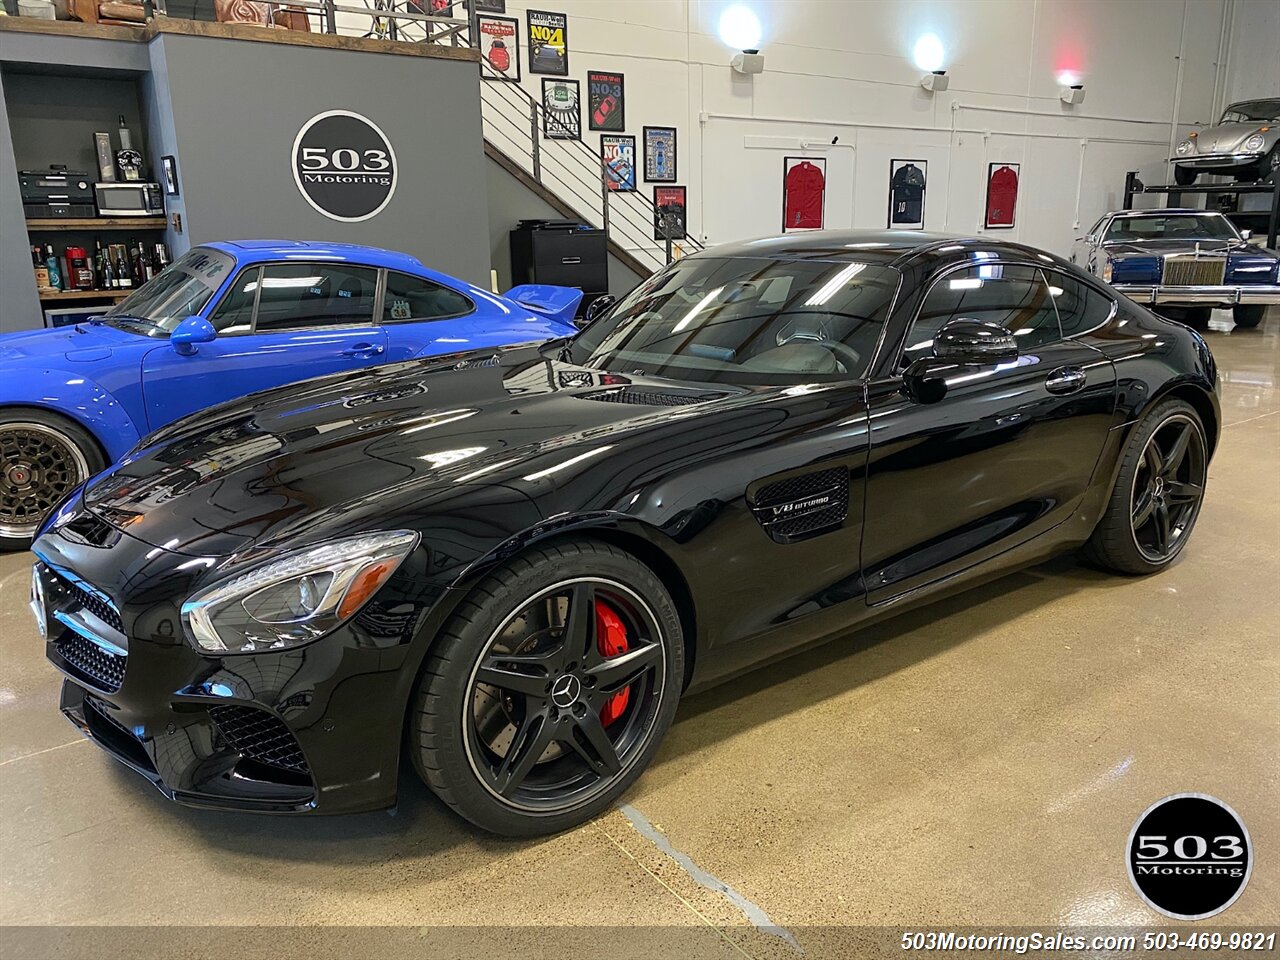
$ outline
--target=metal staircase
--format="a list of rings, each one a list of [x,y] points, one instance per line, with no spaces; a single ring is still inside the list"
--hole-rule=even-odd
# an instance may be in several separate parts
[[[486,154],[566,217],[578,219],[607,231],[610,253],[643,278],[671,260],[678,253],[691,253],[703,249],[691,236],[673,242],[665,237],[667,218],[656,209],[651,199],[641,192],[610,191],[602,158],[581,140],[547,138],[542,133],[560,122],[547,116],[541,105],[518,84],[506,80],[481,54],[481,108]],[[636,161],[642,163],[642,145],[638,143]]]

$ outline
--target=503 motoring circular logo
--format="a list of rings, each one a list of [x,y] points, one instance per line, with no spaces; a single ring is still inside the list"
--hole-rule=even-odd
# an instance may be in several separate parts
[[[332,219],[349,222],[367,220],[382,211],[390,201],[397,185],[398,169],[394,149],[381,129],[369,119],[351,111],[335,110],[315,115],[299,129],[293,145],[293,172],[297,186],[309,204],[320,213]]]
[[[1238,813],[1221,801],[1205,794],[1186,793],[1169,796],[1149,807],[1139,818],[1129,836],[1127,851],[1128,873],[1133,886],[1146,903],[1161,914],[1181,920],[1197,920],[1220,914],[1238,899],[1247,885],[1253,865],[1253,851],[1248,831]]]

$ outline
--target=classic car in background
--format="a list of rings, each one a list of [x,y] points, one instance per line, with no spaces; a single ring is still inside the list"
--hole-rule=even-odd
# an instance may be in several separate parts
[[[1191,133],[1177,145],[1172,161],[1176,184],[1192,185],[1201,173],[1232,175],[1238,181],[1275,180],[1280,166],[1280,99],[1261,99],[1239,102],[1228,106],[1218,124]]]
[[[1248,244],[1249,231],[1240,232],[1223,214],[1195,209],[1165,209],[1145,211],[1122,211],[1105,214],[1084,237],[1075,240],[1070,259],[1132,299],[1151,306],[1156,312],[1195,324],[1205,325],[1212,307],[1231,307],[1236,325],[1254,328],[1261,322],[1268,304],[1280,304],[1280,254]]]
[[[0,549],[25,549],[43,518],[68,491],[126,453],[145,434],[183,416],[250,393],[308,378],[419,357],[561,337],[576,330],[572,320],[583,293],[572,288],[526,285],[499,296],[427,268],[409,254],[353,245],[271,241],[241,241],[197,246],[104,315],[88,324],[0,336],[0,453]]]

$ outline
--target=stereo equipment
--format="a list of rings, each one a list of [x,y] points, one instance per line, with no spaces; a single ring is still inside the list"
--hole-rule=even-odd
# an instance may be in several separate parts
[[[64,167],[54,166],[47,170],[21,171],[19,175],[20,191],[25,217],[35,219],[57,219],[94,217],[94,197],[92,179],[88,173],[69,171]]]
[[[127,182],[99,182],[94,185],[94,197],[99,215],[103,217],[144,217],[161,216],[165,213],[162,189],[158,183],[131,181]]]

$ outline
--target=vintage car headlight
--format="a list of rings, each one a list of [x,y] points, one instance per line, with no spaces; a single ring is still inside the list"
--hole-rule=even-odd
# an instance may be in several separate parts
[[[1176,148],[1176,153],[1179,155],[1184,155],[1190,152],[1193,147],[1192,141],[1188,139],[1185,139],[1179,143]]]
[[[353,616],[381,587],[418,543],[419,534],[403,530],[362,535],[331,542],[288,555],[201,591],[183,604],[181,614],[188,638],[200,651],[221,654],[253,653],[288,649],[316,640]]]
[[[1265,142],[1265,137],[1260,133],[1255,133],[1246,139],[1243,144],[1243,149],[1248,152],[1258,152],[1263,149]]]

